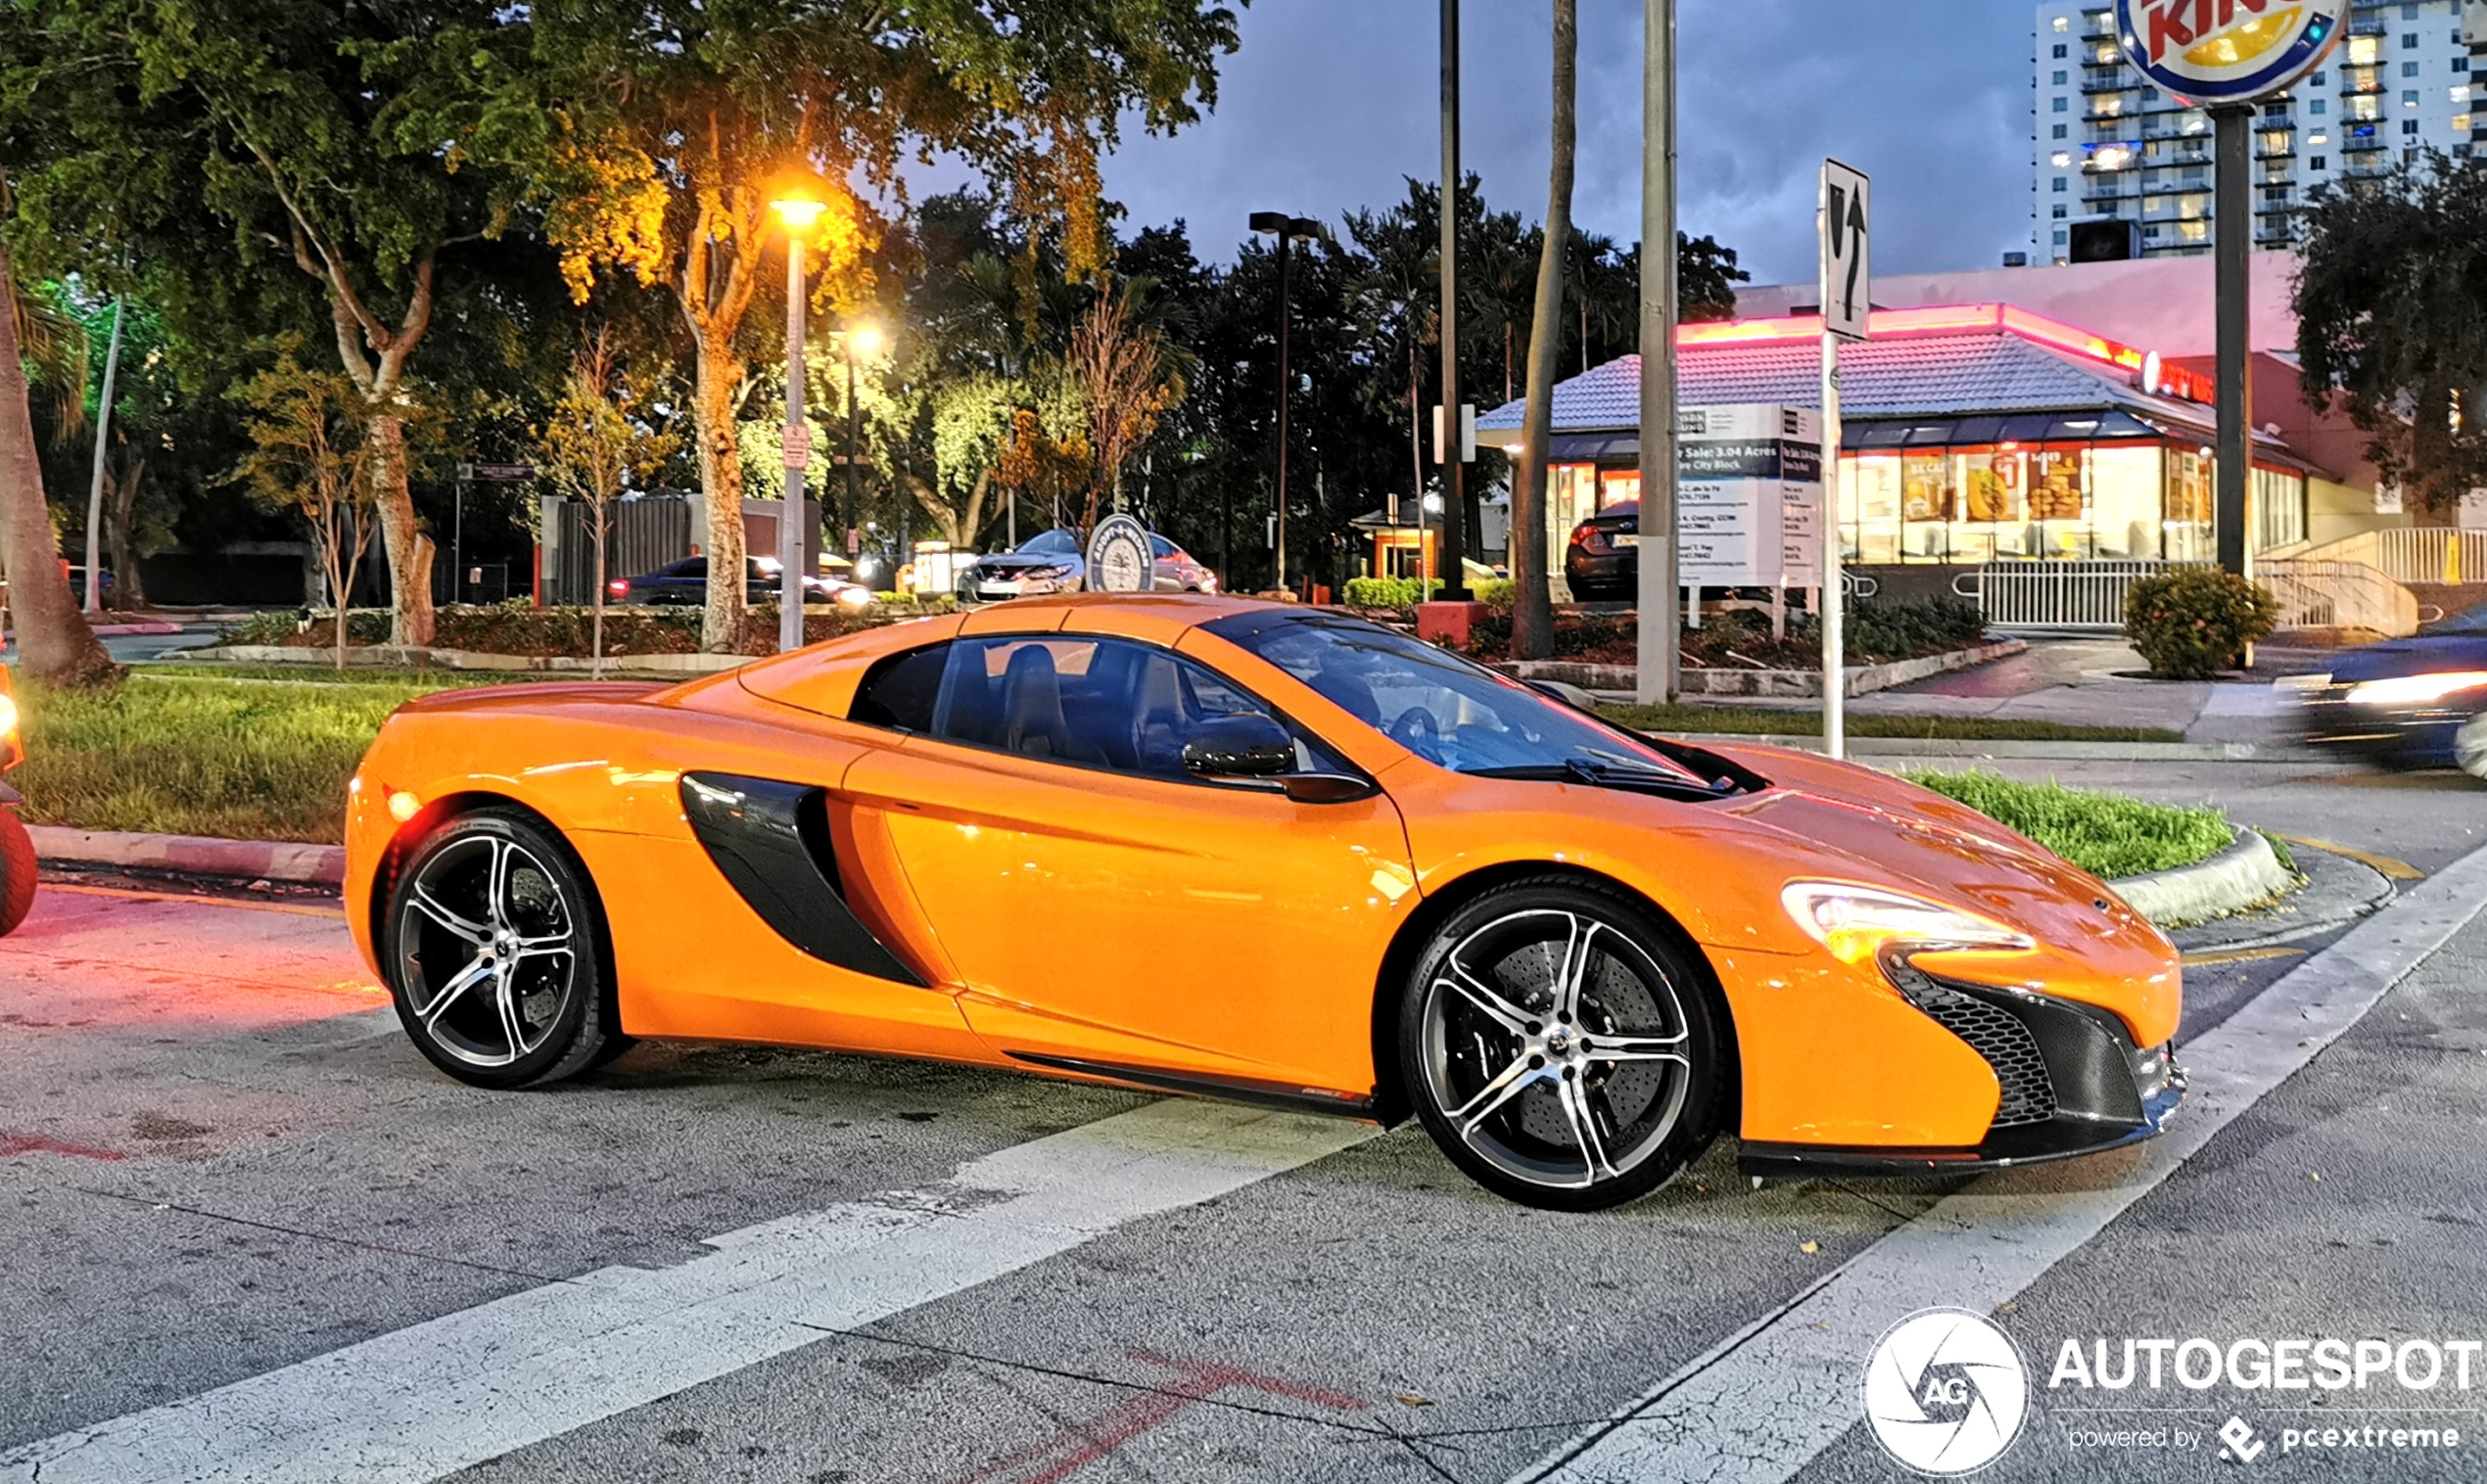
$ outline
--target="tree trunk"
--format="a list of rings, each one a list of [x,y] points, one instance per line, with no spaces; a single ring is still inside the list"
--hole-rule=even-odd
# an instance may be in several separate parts
[[[1522,463],[1514,483],[1509,564],[1516,590],[1511,658],[1541,659],[1551,655],[1553,643],[1549,563],[1548,489],[1552,394],[1562,329],[1564,250],[1570,239],[1576,140],[1576,0],[1554,0],[1552,158],[1549,199],[1537,282],[1528,357]]]
[[[365,435],[372,452],[369,477],[391,580],[393,612],[391,643],[405,646],[427,646],[433,642],[435,624],[431,575],[436,547],[431,538],[420,531],[413,507],[401,418],[374,411],[366,416]]]
[[[115,580],[109,606],[125,612],[144,608],[147,601],[135,552],[133,534],[134,508],[147,461],[141,457],[117,477],[110,477],[107,538]]]
[[[595,555],[591,609],[591,678],[600,679],[602,669],[602,638],[606,593],[609,506],[606,499],[598,499],[592,513],[595,542]]]
[[[708,574],[701,647],[711,653],[729,653],[738,649],[746,615],[746,548],[742,510],[742,479],[734,436],[735,394],[740,371],[726,344],[702,337],[698,346],[695,385],[695,433],[701,481],[707,511],[705,545]]]
[[[1419,601],[1431,600],[1431,593],[1424,584],[1425,579],[1431,574],[1424,556],[1425,512],[1424,501],[1425,485],[1420,378],[1417,346],[1410,344],[1410,380],[1411,444],[1414,495],[1419,535]],[[1377,571],[1376,578],[1388,575]]]
[[[5,248],[0,248],[0,568],[8,577],[7,610],[14,623],[25,673],[53,684],[85,686],[110,682],[119,672],[80,612],[69,585],[42,483],[22,357],[13,315],[6,309],[15,289]]]

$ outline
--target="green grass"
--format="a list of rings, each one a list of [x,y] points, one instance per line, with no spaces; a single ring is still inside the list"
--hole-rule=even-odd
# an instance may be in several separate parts
[[[2126,742],[2181,742],[2182,732],[2158,727],[2093,726],[2038,720],[1964,717],[1900,716],[1852,713],[1846,719],[1848,735],[1859,737],[1979,741],[2018,740]],[[1624,726],[1665,734],[1705,733],[1790,736],[1821,736],[1821,717],[1818,711],[1680,704],[1672,705],[1601,707],[1601,714]]]
[[[334,843],[342,838],[346,783],[381,723],[394,709],[419,693],[498,679],[462,674],[309,676],[283,670],[272,676],[190,673],[150,668],[109,692],[67,692],[21,682],[27,761],[9,780],[23,792],[28,821],[92,829]]]
[[[1986,813],[2102,879],[2133,875],[2192,863],[2225,849],[2234,836],[2231,825],[2215,809],[2168,807],[2116,795],[2069,789],[2057,784],[2015,781],[1983,769],[1957,773],[1925,771],[1902,774],[1910,780]]]

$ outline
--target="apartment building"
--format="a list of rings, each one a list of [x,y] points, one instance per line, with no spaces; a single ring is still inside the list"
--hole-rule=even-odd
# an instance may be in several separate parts
[[[2381,174],[2430,147],[2455,156],[2487,149],[2487,108],[2471,109],[2473,74],[2487,106],[2487,0],[2357,0],[2349,33],[2321,67],[2292,89],[2258,104],[2252,144],[2255,247],[2283,250],[2298,239],[2298,215],[2319,186]],[[2034,60],[2034,243],[2037,262],[2070,261],[2074,225],[2088,220],[2137,222],[2141,256],[2205,254],[2212,245],[2214,198],[2213,125],[2207,114],[2165,96],[2127,63],[2116,35],[2115,10],[2095,0],[2043,0],[2037,8]]]

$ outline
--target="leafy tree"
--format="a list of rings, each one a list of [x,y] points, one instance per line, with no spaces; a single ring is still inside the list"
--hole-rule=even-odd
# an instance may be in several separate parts
[[[612,503],[630,484],[647,479],[672,453],[678,439],[657,417],[646,377],[634,385],[627,375],[611,328],[601,326],[575,353],[560,395],[539,435],[539,454],[544,473],[556,488],[586,505],[588,536],[595,546],[591,593],[591,674],[600,677]]]
[[[765,217],[773,181],[791,168],[889,193],[905,159],[939,149],[961,157],[1006,186],[1022,220],[1063,219],[1067,270],[1076,277],[1103,266],[1097,168],[1128,110],[1151,130],[1186,124],[1213,95],[1215,58],[1236,46],[1234,14],[1194,0],[917,0],[895,7],[862,7],[829,0],[656,0],[633,7],[559,0],[533,8],[539,70],[503,90],[493,112],[513,140],[527,135],[550,232],[578,293],[607,266],[673,292],[696,340],[695,411],[711,562],[731,570],[744,556],[730,395],[747,350],[741,336],[771,243]],[[852,191],[834,190],[817,301],[831,311],[856,305],[870,288],[868,254],[885,227],[873,207]],[[711,583],[703,638],[712,650],[734,642],[744,598],[734,583]],[[1033,288],[1033,255],[1019,263],[1021,284]]]
[[[335,664],[341,671],[347,664],[350,599],[356,571],[369,542],[380,487],[369,476],[371,462],[387,455],[367,442],[371,429],[360,386],[345,375],[305,369],[288,346],[274,365],[236,389],[237,397],[251,410],[246,429],[256,446],[233,471],[264,506],[298,512],[308,525],[321,556],[323,574],[334,609]]]
[[[31,412],[20,305],[23,301],[5,241],[0,241],[0,570],[8,577],[7,607],[16,624],[24,667],[31,675],[63,685],[89,685],[108,682],[118,671],[86,622],[69,588],[45,492]],[[83,376],[83,336],[75,336],[77,355],[68,355],[70,337],[55,320],[39,312],[23,315],[23,322],[37,328],[36,348],[56,375],[73,361],[81,384]],[[0,209],[6,205],[6,180],[0,178]],[[55,341],[51,349],[42,343],[48,333]]]
[[[2308,213],[2304,262],[2295,291],[2304,394],[2318,408],[2342,400],[2355,424],[2373,439],[2369,453],[2386,479],[2403,485],[2420,509],[2446,519],[2468,489],[2487,486],[2487,158],[2449,159],[2432,151],[2380,179],[2323,188]]]
[[[1067,365],[1085,410],[1087,439],[1095,460],[1078,533],[1084,545],[1096,526],[1102,501],[1121,507],[1123,472],[1135,449],[1150,440],[1166,408],[1182,399],[1186,390],[1180,377],[1168,374],[1161,334],[1151,326],[1134,323],[1127,292],[1101,294],[1073,334]]]

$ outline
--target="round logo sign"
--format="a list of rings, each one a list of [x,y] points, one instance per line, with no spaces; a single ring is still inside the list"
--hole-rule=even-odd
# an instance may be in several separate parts
[[[1986,1317],[1961,1309],[1939,1308],[1920,1311],[1902,1320],[1882,1335],[1868,1361],[1863,1401],[1867,1424],[1881,1447],[1898,1463],[1923,1474],[1947,1476],[1972,1473],[1998,1459],[2014,1442],[2026,1418],[2029,1385],[2025,1364],[2013,1340]]]
[[[1149,533],[1138,521],[1127,515],[1113,515],[1100,521],[1092,533],[1086,559],[1087,585],[1091,590],[1110,592],[1139,592],[1152,590],[1155,561]]]
[[[2125,53],[2146,79],[2184,102],[2199,104],[2243,102],[2286,87],[2323,61],[2347,28],[2353,0],[2117,0],[2117,23]]]

